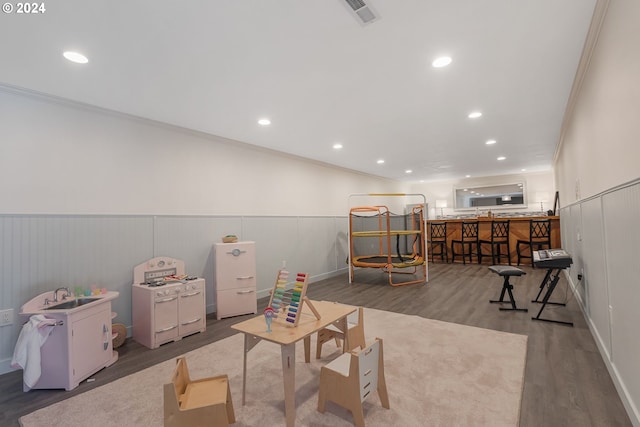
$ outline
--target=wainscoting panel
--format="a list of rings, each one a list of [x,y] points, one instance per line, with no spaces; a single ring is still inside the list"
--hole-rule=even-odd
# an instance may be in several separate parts
[[[243,235],[247,241],[256,241],[256,258],[261,261],[257,264],[257,289],[258,297],[268,296],[268,292],[274,285],[277,272],[282,266],[283,261],[286,261],[286,268],[293,273],[304,270],[305,266],[300,259],[298,252],[299,246],[306,242],[305,236],[298,236],[298,217],[244,217],[243,222]]]
[[[299,234],[309,237],[299,245],[298,250],[299,255],[306,265],[305,271],[317,280],[318,277],[327,273],[336,271],[338,267],[336,261],[336,238],[337,232],[334,218],[330,217],[302,217],[298,219],[298,228]]]
[[[184,260],[188,274],[204,277],[207,282],[207,313],[215,311],[213,244],[220,241],[225,234],[236,234],[240,240],[256,241],[258,297],[265,297],[274,284],[277,271],[285,259],[291,272],[308,272],[316,280],[336,274],[339,269],[345,268],[346,248],[346,217],[255,217],[233,216],[163,216],[143,215],[139,216],[65,215],[0,215],[0,309],[14,309],[14,325],[0,327],[0,374],[8,372],[13,350],[23,323],[17,314],[24,303],[41,293],[63,287],[87,289],[94,286],[120,292],[119,297],[113,301],[112,306],[117,315],[114,321],[131,327],[131,289],[134,266],[156,256],[168,256]]]
[[[637,361],[640,350],[640,336],[637,332],[637,327],[640,323],[640,264],[638,256],[640,252],[640,228],[637,223],[640,216],[640,181],[636,180],[561,209],[561,222],[563,247],[572,254],[574,263],[567,273],[575,295],[580,303],[601,353],[634,425],[640,425],[640,366]],[[584,277],[580,282],[577,277],[580,273]]]
[[[636,411],[640,402],[640,365],[637,358],[640,353],[640,335],[637,330],[640,323],[640,263],[639,259],[640,249],[640,228],[637,223],[640,216],[640,183],[603,196],[605,243],[605,248],[607,255],[607,274],[609,281],[609,288],[611,311],[612,346],[611,355],[612,362],[618,372],[623,383],[634,403]]]
[[[609,315],[609,300],[606,267],[606,252],[604,246],[604,235],[601,198],[596,198],[587,201],[581,205],[582,219],[582,247],[584,248],[582,260],[583,265],[582,270],[576,270],[576,288],[584,290],[583,301],[585,301],[585,308],[592,321],[606,352],[608,358],[611,351]],[[582,281],[578,280],[579,273],[583,276]]]
[[[213,244],[222,242],[222,235],[234,234],[241,238],[242,219],[240,217],[160,216],[155,218],[155,256],[167,256],[183,260],[187,274],[205,278],[206,285],[206,305],[209,312],[215,310],[214,274],[214,267]]]
[[[577,282],[577,275],[583,267],[583,246],[581,241],[583,232],[582,223],[582,205],[573,205],[568,208],[569,216],[568,220],[562,227],[563,241],[563,248],[572,255],[573,260],[573,264],[567,271],[570,275],[575,285],[576,296],[588,308],[588,304],[585,300],[585,295],[584,284]]]
[[[310,274],[312,281],[327,277],[336,273],[338,267],[336,263],[339,232],[336,227],[336,217],[244,217],[243,222],[243,232],[247,240],[256,241],[256,248],[257,256],[260,260],[257,273],[258,279],[257,288],[259,297],[267,296],[269,291],[274,285],[277,271],[282,267],[282,262],[286,260],[286,267],[291,273],[306,272]],[[341,248],[342,253],[347,249]]]
[[[336,234],[336,253],[337,271],[347,271],[349,267],[348,260],[349,253],[348,232],[348,219],[345,217],[337,217],[334,218]]]
[[[115,320],[129,325],[131,320],[131,307],[130,300],[133,265],[153,255],[153,223],[151,217],[123,216],[106,217],[100,216],[7,216],[0,217],[0,309],[14,308],[14,324],[0,328],[0,373],[6,372],[21,327],[25,320],[18,317],[21,306],[36,295],[62,287],[89,289],[94,286],[120,292],[120,296],[112,302],[112,308],[119,315]]]

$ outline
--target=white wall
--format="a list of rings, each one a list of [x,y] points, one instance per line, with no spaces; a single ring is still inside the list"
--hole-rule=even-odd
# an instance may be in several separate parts
[[[591,35],[595,43],[588,43],[569,106],[555,164],[555,175],[561,198],[566,206],[561,212],[563,246],[572,253],[574,263],[568,273],[568,277],[606,364],[634,425],[640,426],[640,365],[638,361],[640,342],[637,326],[640,322],[640,297],[638,252],[640,248],[640,231],[637,220],[640,216],[640,122],[637,115],[640,110],[640,51],[636,48],[640,35],[640,2],[633,0],[598,1]]]
[[[402,184],[257,148],[249,145],[78,105],[14,92],[0,87],[0,150],[0,213],[90,214],[287,215],[345,215],[348,211],[348,195],[352,193],[373,192],[403,192]]]
[[[623,183],[636,179],[640,176],[640,122],[638,115],[640,108],[640,55],[637,46],[640,35],[640,2],[633,0],[611,0],[588,67],[588,71],[583,80],[573,109],[564,129],[564,138],[561,143],[555,168],[561,198],[566,204],[594,195]]]

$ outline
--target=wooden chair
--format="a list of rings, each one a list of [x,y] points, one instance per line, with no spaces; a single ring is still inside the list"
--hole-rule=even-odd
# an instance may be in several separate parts
[[[318,407],[319,412],[324,413],[327,399],[349,410],[353,416],[356,427],[364,427],[365,423],[362,402],[377,389],[381,403],[384,408],[389,409],[389,402],[384,373],[383,342],[381,338],[376,338],[375,342],[361,350],[345,353],[321,368]]]
[[[346,340],[343,332],[339,330],[336,326],[330,325],[320,330],[317,334],[316,359],[320,359],[321,355],[322,345],[326,342],[334,340],[339,348],[341,344],[341,339],[343,342],[343,352],[348,352],[358,347],[362,348],[366,347],[364,329],[364,314],[363,307],[359,307],[358,312],[358,320],[357,324],[348,320],[347,333],[348,335]]]
[[[482,256],[491,256],[492,262],[493,265],[500,264],[502,258],[505,258],[510,266],[511,263],[510,232],[509,234],[510,220],[493,220],[491,223],[491,235],[490,240],[480,239],[479,242],[479,263],[482,263]],[[482,252],[483,245],[490,245],[491,249],[491,254],[489,255]],[[501,252],[502,246],[505,246],[505,251]]]
[[[164,427],[206,426],[227,426],[236,422],[227,375],[223,375],[195,380],[190,379],[185,357],[179,357],[176,361],[176,366],[170,383],[164,385]]]
[[[441,261],[449,262],[447,247],[447,222],[431,222],[429,230],[430,230],[429,237],[427,241],[431,258],[431,262],[433,262],[434,256],[439,256]],[[439,252],[434,250],[439,247]]]
[[[451,242],[451,255],[452,263],[455,262],[456,256],[460,255],[462,256],[463,264],[466,264],[466,258],[468,257],[470,262],[472,262],[472,257],[476,256],[479,264],[481,260],[479,248],[479,221],[463,221],[461,225],[461,239],[453,239]],[[460,252],[456,252],[456,245],[460,246]]]
[[[529,236],[529,240],[517,240],[516,253],[517,251],[517,265],[520,265],[522,259],[530,258],[533,267],[533,250],[551,249],[551,219],[531,219],[529,222],[530,227]],[[521,246],[528,247],[528,251],[524,250]]]

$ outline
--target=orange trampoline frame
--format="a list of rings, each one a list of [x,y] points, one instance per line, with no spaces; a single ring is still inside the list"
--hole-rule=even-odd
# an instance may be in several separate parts
[[[419,229],[397,230],[391,230],[390,212],[387,206],[381,205],[377,206],[361,206],[351,208],[349,217],[350,275],[350,282],[354,275],[354,267],[367,268],[380,268],[388,274],[389,285],[396,286],[425,283],[427,279],[427,270],[425,238],[425,225],[422,206],[414,206],[411,211],[412,225],[419,224]],[[395,256],[392,255],[392,238],[401,235],[418,235],[412,245],[413,254],[401,254],[400,262],[394,260]],[[378,254],[354,256],[354,239],[359,237],[378,237]],[[356,213],[369,213],[378,216],[378,230],[362,231],[353,231],[353,218]],[[422,278],[399,282],[394,282],[392,274],[410,274],[415,275],[420,269],[422,270]],[[384,258],[384,261],[366,261],[373,258]],[[411,267],[412,271],[400,271]]]

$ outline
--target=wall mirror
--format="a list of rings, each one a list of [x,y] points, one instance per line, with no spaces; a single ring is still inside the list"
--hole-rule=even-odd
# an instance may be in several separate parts
[[[479,186],[474,186],[454,188],[454,210],[460,210],[491,209],[520,208],[527,207],[524,184],[522,181],[517,183]]]

